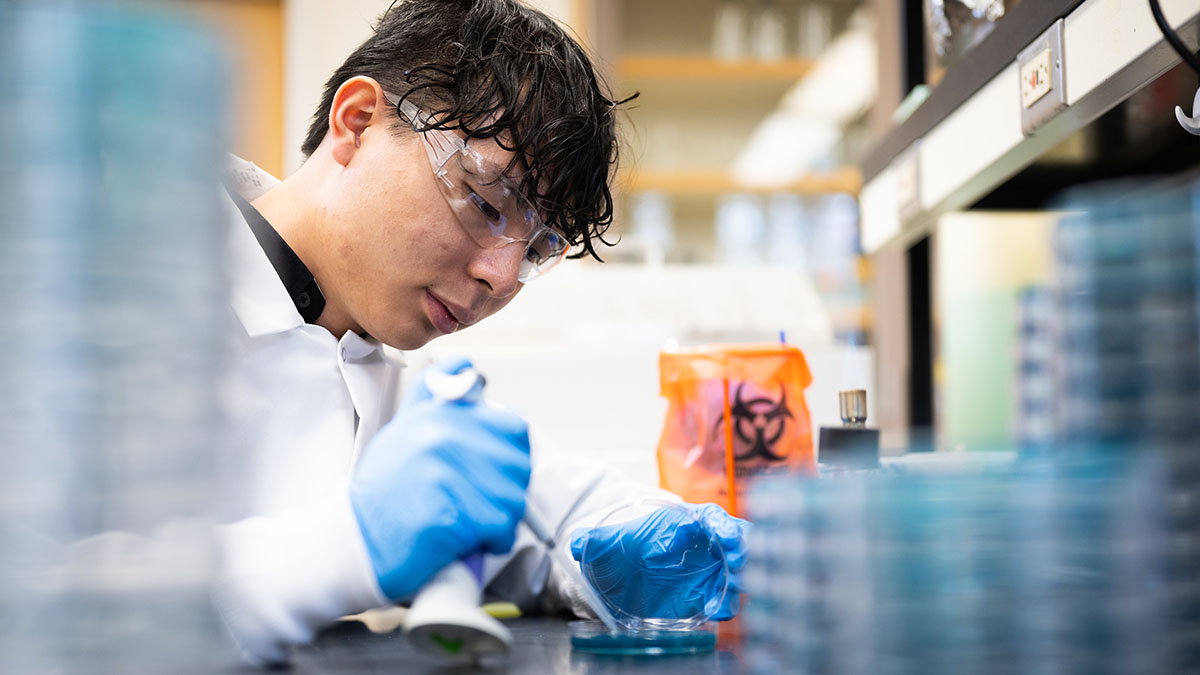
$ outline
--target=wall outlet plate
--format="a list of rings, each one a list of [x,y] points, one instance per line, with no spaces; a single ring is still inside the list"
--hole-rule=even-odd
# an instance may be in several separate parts
[[[1021,102],[1024,109],[1030,108],[1051,91],[1053,80],[1052,70],[1053,62],[1051,50],[1047,47],[1029,62],[1021,66],[1020,75],[1022,84],[1021,89]]]
[[[1067,106],[1063,34],[1064,21],[1060,18],[1046,31],[1021,52],[1017,58],[1022,127],[1024,135],[1031,135],[1035,129],[1046,123]]]

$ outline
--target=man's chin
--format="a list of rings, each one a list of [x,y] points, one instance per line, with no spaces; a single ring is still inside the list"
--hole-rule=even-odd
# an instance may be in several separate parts
[[[380,343],[402,351],[414,351],[439,338],[449,334],[442,332],[430,323],[423,331],[417,331],[400,329],[393,333],[386,333],[382,335],[370,335]],[[453,333],[458,334],[476,324],[472,324],[464,326],[460,325]]]
[[[397,339],[388,342],[380,341],[389,346],[402,351],[414,351],[424,346],[441,335],[439,334],[425,336],[420,338]]]
[[[431,327],[427,332],[416,334],[410,331],[402,331],[395,333],[385,333],[381,335],[371,335],[371,337],[381,344],[403,351],[414,351],[424,346],[437,337],[442,335]]]

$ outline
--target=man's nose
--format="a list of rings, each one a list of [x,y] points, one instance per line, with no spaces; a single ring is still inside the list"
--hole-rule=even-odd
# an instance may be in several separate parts
[[[505,298],[515,293],[519,286],[518,276],[521,263],[524,258],[527,242],[513,242],[498,248],[483,247],[472,260],[468,268],[470,275],[488,288],[489,295],[495,298]]]

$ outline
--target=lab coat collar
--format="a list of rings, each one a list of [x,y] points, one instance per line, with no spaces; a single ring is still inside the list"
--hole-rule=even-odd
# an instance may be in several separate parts
[[[380,350],[380,343],[371,338],[364,338],[352,332],[347,332],[339,342],[340,353],[343,360],[349,363],[355,363],[364,361],[372,356],[376,351]]]
[[[249,336],[254,337],[281,333],[307,325],[300,314],[275,270],[233,201],[226,194],[226,200],[232,221],[229,250],[230,260],[231,302],[235,313]],[[405,366],[405,356],[398,350],[383,350],[381,343],[370,337],[366,338],[349,331],[337,342],[342,361],[350,363],[367,362],[375,352],[379,352],[385,361],[400,367]]]
[[[225,193],[224,198],[231,224],[229,247],[231,298],[234,311],[250,337],[280,333],[306,325],[274,268],[233,200]],[[229,189],[236,190],[245,200],[255,199],[279,183],[277,179],[252,163],[229,154],[227,181]],[[377,350],[385,361],[395,366],[404,367],[406,362],[403,352],[389,348],[385,349],[374,339],[348,332],[338,341],[342,360],[351,363],[367,362]]]
[[[287,331],[305,324],[273,267],[258,243],[233,201],[226,194],[225,199],[231,224],[229,247],[231,302],[235,313],[250,337],[255,337]]]

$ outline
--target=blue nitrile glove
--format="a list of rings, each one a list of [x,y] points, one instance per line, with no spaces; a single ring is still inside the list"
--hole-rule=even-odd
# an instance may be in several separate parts
[[[462,358],[436,364],[416,378],[396,416],[371,440],[355,470],[350,487],[350,497],[378,582],[385,595],[395,601],[408,600],[432,575],[451,562],[478,551],[503,554],[512,548],[516,527],[523,516],[530,469],[528,426],[521,417],[482,402],[436,400],[425,385],[425,376],[431,371],[454,374],[472,365]]]
[[[717,504],[681,504],[700,516],[698,522],[674,509],[662,508],[631,522],[574,531],[570,549],[575,560],[580,561],[586,545],[589,550],[590,577],[600,595],[610,598],[620,607],[637,608],[643,618],[686,618],[704,612],[716,620],[732,619],[740,608],[739,594],[743,592],[741,573],[746,560],[744,538],[750,522],[730,516]],[[727,591],[722,599],[723,572],[714,555],[700,546],[701,555],[680,556],[698,541],[708,541],[713,534],[723,547],[730,574]]]

